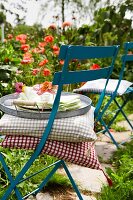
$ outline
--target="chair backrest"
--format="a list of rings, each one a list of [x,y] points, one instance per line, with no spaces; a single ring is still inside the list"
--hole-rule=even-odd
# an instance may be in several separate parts
[[[69,84],[83,82],[94,80],[101,78],[106,78],[107,80],[106,85],[113,70],[116,57],[118,53],[119,47],[120,46],[85,46],[63,45],[60,50],[59,59],[63,59],[64,61],[64,65],[61,72],[59,72],[55,73],[54,77],[53,82],[54,85],[58,85],[61,86],[57,89],[61,92],[63,83],[64,84]],[[95,58],[100,59],[107,58],[111,58],[111,61],[110,66],[96,70],[87,70],[73,71],[69,71],[69,66],[70,62],[72,59],[83,60],[93,59]],[[95,110],[95,114],[96,116],[99,111],[105,94],[105,88],[104,90],[100,96],[100,97]]]
[[[38,148],[43,148],[44,142],[47,139],[52,127],[56,114],[57,113],[60,100],[61,93],[63,89],[63,85],[66,84],[70,84],[88,81],[89,80],[93,80],[101,78],[107,78],[107,82],[113,70],[114,64],[119,48],[119,46],[105,46],[107,47],[101,46],[82,46],[66,45],[62,45],[60,49],[59,58],[64,60],[64,64],[61,72],[55,72],[52,84],[54,85],[58,85],[58,87],[55,99],[53,105],[52,109],[47,126],[45,130],[41,141]],[[111,63],[109,67],[102,68],[97,70],[89,70],[73,71],[69,71],[69,65],[71,60],[73,59],[84,60],[89,59],[93,59],[95,58],[99,58],[97,59],[104,58],[111,58]],[[99,99],[98,107],[98,111],[99,109],[104,97],[105,91],[106,90],[104,90]]]
[[[133,54],[129,54],[129,51],[132,51],[133,53],[133,42],[125,42],[124,45],[124,53],[121,58],[122,65],[121,68],[119,76],[119,80],[117,86],[115,90],[114,95],[116,94],[122,79],[123,79],[124,74],[127,61],[128,62],[129,62],[133,61]]]
[[[63,59],[65,61],[64,64],[62,71],[63,72],[57,72],[54,77],[53,84],[58,85],[60,80],[62,82],[59,83],[63,84],[69,84],[94,80],[101,78],[109,77],[112,72],[116,56],[117,56],[118,48],[118,46],[105,46],[107,47],[101,46],[77,46],[69,45],[71,46],[63,45],[60,50],[59,59]],[[73,71],[69,71],[69,62],[74,59],[82,60],[93,59],[95,58],[99,59],[102,58],[112,58],[112,62],[109,67],[104,68],[97,70],[91,70]],[[61,79],[61,75],[62,77],[62,81]]]

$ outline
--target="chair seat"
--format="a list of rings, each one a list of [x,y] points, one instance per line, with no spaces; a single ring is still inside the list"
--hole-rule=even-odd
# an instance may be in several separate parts
[[[105,89],[106,79],[97,79],[99,80],[90,81],[86,82],[83,86],[78,89],[75,89],[74,92],[88,92],[99,93],[99,94],[103,91],[104,87]],[[117,95],[121,96],[122,95],[127,91],[127,90],[133,83],[125,80],[122,80],[117,91]],[[115,90],[117,86],[118,82],[118,80],[116,79],[109,79],[109,81],[106,88],[106,94],[109,95],[113,94],[113,93]]]

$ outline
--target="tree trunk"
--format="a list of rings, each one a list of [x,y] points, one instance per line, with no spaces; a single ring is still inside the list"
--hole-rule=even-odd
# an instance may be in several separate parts
[[[65,0],[62,0],[62,1],[61,5],[62,3],[61,7],[62,19],[62,24],[65,20],[64,10]]]
[[[2,23],[1,26],[1,41],[3,44],[4,40],[4,23]]]

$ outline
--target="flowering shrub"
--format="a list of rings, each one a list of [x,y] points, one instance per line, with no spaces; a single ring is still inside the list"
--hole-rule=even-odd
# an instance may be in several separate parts
[[[23,83],[28,86],[32,86],[37,84],[41,84],[46,81],[50,82],[52,81],[54,72],[61,70],[65,60],[58,60],[59,51],[62,44],[73,44],[77,41],[80,36],[77,31],[77,36],[75,33],[74,29],[72,29],[72,22],[64,22],[61,27],[61,29],[54,24],[51,24],[48,28],[44,30],[42,37],[37,37],[37,34],[18,33],[17,35],[12,33],[8,33],[5,40],[4,44],[1,44],[0,49],[0,63],[3,67],[3,65],[7,65],[14,69],[11,74],[10,79],[8,82],[13,89],[16,82]],[[88,69],[93,66],[93,69],[96,69],[99,63],[92,65],[93,61],[87,63],[79,61],[75,59],[71,61],[70,70],[77,70]],[[4,80],[1,81],[4,82]],[[15,65],[15,70],[14,68]]]
[[[14,36],[10,34],[5,41],[5,43],[6,49],[3,46],[3,51],[1,49],[1,54],[3,53],[3,56],[1,60],[1,64],[4,65],[6,64],[11,65],[15,65],[17,68],[16,73],[14,76],[13,82],[22,82],[26,84],[27,85],[32,85],[46,81],[51,81],[52,79],[53,74],[56,68],[57,68],[62,65],[58,62],[58,61],[57,57],[59,53],[59,49],[60,49],[54,42],[54,37],[50,35],[45,36],[45,37],[40,39],[40,40],[37,44],[33,42],[30,41],[30,37],[24,34],[19,34],[21,35]],[[17,61],[17,63],[14,62]]]

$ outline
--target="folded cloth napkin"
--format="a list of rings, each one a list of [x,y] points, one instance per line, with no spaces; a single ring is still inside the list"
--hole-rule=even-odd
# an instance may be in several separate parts
[[[79,95],[71,95],[67,96],[63,95],[65,96],[62,95],[60,101],[59,107],[59,111],[61,111],[74,110],[80,108],[82,106],[81,101]],[[51,109],[52,108],[53,102],[53,100],[51,100],[47,103],[47,107],[48,105]]]
[[[18,101],[19,100],[29,100],[31,102],[36,102],[37,106],[41,109],[45,108],[47,109],[51,109],[53,105],[55,97],[55,94],[49,93],[51,92],[46,92],[40,95],[37,94],[37,90],[36,92],[32,87],[26,87],[25,90],[25,92],[21,92],[19,95]],[[82,106],[81,102],[80,97],[79,95],[71,95],[67,96],[65,95],[61,95],[61,97],[59,107],[59,111],[73,110],[76,109],[80,108]]]

